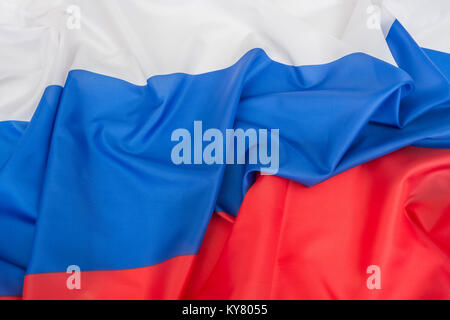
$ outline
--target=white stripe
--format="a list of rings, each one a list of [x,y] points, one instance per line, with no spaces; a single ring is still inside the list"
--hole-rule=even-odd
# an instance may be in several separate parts
[[[0,34],[0,114],[0,119],[29,120],[45,87],[50,84],[63,85],[69,69],[83,69],[122,79],[137,84],[144,84],[149,76],[179,72],[195,74],[221,69],[231,65],[250,49],[261,48],[274,60],[291,65],[306,65],[327,63],[354,52],[364,52],[394,64],[381,30],[366,28],[366,21],[370,16],[366,11],[371,2],[364,0],[355,5],[350,1],[281,1],[225,0],[60,0],[0,0]],[[65,10],[71,5],[77,5],[81,11],[81,29],[69,30],[66,24],[69,17]]]
[[[450,0],[387,0],[383,3],[389,11],[393,14],[406,29],[420,46],[427,48],[450,53]]]

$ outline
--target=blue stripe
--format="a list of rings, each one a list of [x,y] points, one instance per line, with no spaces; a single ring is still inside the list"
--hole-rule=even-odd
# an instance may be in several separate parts
[[[20,138],[28,125],[28,122],[22,121],[4,121],[0,123],[0,169],[11,154],[17,142]]]

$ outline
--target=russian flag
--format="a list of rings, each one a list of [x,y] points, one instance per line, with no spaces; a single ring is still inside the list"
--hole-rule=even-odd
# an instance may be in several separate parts
[[[22,299],[450,299],[450,3],[446,1],[303,1],[199,0],[193,1],[89,0],[0,0],[0,297]]]

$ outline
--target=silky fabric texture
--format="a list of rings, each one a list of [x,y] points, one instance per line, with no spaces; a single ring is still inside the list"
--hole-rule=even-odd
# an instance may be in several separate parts
[[[257,96],[241,99],[242,111],[237,114],[236,127],[251,128],[256,123],[261,123],[261,127],[271,127],[274,119],[265,117],[265,106],[276,106],[278,111],[274,117],[285,124],[290,123],[297,127],[295,131],[284,132],[287,143],[280,145],[280,159],[288,154],[294,165],[289,167],[285,174],[281,168],[279,175],[310,186],[320,182],[338,173],[407,145],[414,145],[426,147],[450,148],[450,132],[446,125],[431,133],[428,124],[435,118],[447,119],[450,114],[450,75],[448,65],[450,65],[450,54],[421,49],[397,20],[392,25],[387,36],[386,41],[399,67],[413,80],[397,91],[389,93],[383,98],[383,102],[373,109],[367,105],[363,110],[358,109],[357,113],[362,112],[355,120],[356,111],[348,107],[354,104],[342,96],[335,96],[339,87],[339,93],[345,92],[346,98],[358,100],[368,98],[367,94],[360,96],[342,80],[332,85],[327,92],[321,92],[320,97],[310,96],[308,92],[285,92],[282,99],[278,96]],[[235,215],[249,186],[254,182],[255,175],[260,169],[254,165],[227,166],[216,210],[225,212]],[[315,103],[326,97],[333,98],[322,111],[325,116],[320,115]],[[297,105],[288,101],[298,101],[304,108],[295,119],[290,116],[297,110]],[[347,76],[356,77],[359,72],[346,68]],[[339,126],[330,126],[331,118],[339,120]],[[356,120],[355,125],[351,127],[341,125]],[[428,138],[418,139],[417,135],[426,134]],[[386,81],[379,73],[375,78]],[[261,104],[262,99],[269,100],[268,104]],[[339,139],[339,144],[331,143],[335,139]],[[368,154],[362,150],[372,150]],[[300,167],[297,161],[303,162]],[[373,87],[369,84],[367,89]]]
[[[361,1],[344,10],[349,19],[332,34],[308,25],[294,13],[289,14],[266,1],[257,12],[250,2],[218,1],[206,11],[200,10],[205,1],[179,7],[169,16],[163,2],[79,1],[84,16],[82,32],[67,29],[65,10],[70,1],[39,1],[0,1],[0,40],[2,65],[0,83],[0,121],[0,296],[32,298],[151,298],[160,299],[207,296],[209,282],[214,283],[215,264],[234,218],[225,214],[237,215],[245,196],[261,169],[261,165],[175,165],[170,157],[172,146],[171,133],[178,128],[186,128],[194,138],[193,121],[202,120],[204,129],[216,128],[223,133],[226,128],[259,129],[280,128],[280,159],[278,175],[307,186],[313,186],[349,169],[409,145],[450,149],[449,54],[420,47],[427,42],[434,49],[447,47],[434,41],[416,43],[399,22],[393,19],[376,30],[366,28],[366,9],[371,1]],[[415,222],[429,229],[441,228],[443,219],[414,212],[442,212],[438,196],[434,201],[420,201],[408,207]],[[67,267],[74,264],[82,267],[84,292],[66,292]],[[446,228],[430,236],[437,243],[445,243]],[[202,259],[197,255],[201,246],[215,252]],[[426,197],[435,193],[434,184],[420,190]],[[431,286],[432,296],[442,296],[438,290]],[[176,28],[169,27],[177,18],[180,23]],[[213,211],[223,212],[210,220]],[[211,27],[204,33],[198,25]],[[212,295],[224,293],[219,283],[218,291]],[[118,20],[128,22],[119,27]],[[220,231],[215,227],[220,220]]]
[[[395,65],[381,30],[364,28],[365,20],[356,25],[349,20],[352,16],[367,17],[366,8],[370,3],[341,0],[319,5],[305,1],[298,2],[296,6],[302,8],[300,16],[277,1],[227,0],[166,1],[162,0],[75,0],[0,0],[0,48],[1,73],[0,84],[0,120],[30,120],[45,88],[51,85],[64,85],[69,70],[86,70],[127,81],[137,85],[144,85],[150,76],[176,73],[199,74],[223,69],[232,65],[249,50],[260,47],[275,61],[292,65],[306,65],[329,63],[354,52],[362,52]],[[347,37],[347,29],[358,35],[360,40]],[[314,24],[318,14],[327,23]],[[450,51],[438,45],[432,43],[432,48],[442,51]],[[315,18],[305,20],[311,13]],[[76,25],[77,17],[79,22],[79,30]]]
[[[202,120],[204,128],[217,128],[223,132],[227,128],[280,128],[280,167],[277,175],[311,186],[347,169],[407,145],[432,140],[436,147],[450,135],[449,86],[447,77],[396,21],[391,28],[387,41],[402,69],[361,53],[351,54],[329,64],[293,67],[274,62],[260,49],[251,50],[230,68],[198,75],[174,74],[149,78],[146,86],[137,86],[122,80],[82,70],[71,70],[64,87],[48,86],[30,124],[2,122],[6,129],[1,144],[9,146],[0,154],[1,236],[0,246],[2,277],[0,295],[20,295],[24,274],[62,272],[70,265],[77,264],[85,271],[130,269],[148,267],[178,256],[197,254],[213,210],[235,214],[259,167],[251,165],[202,165],[179,167],[171,162],[171,132],[178,128],[192,129],[194,120]]]
[[[208,261],[202,266],[203,257],[208,258],[210,252],[206,246],[200,250],[197,267],[212,270],[206,281],[202,278],[199,285],[193,277],[193,290],[186,292],[186,298],[215,299],[450,299],[450,150],[408,147],[388,155],[358,166],[310,188],[289,180],[272,176],[260,176],[247,194],[219,257],[215,263]],[[380,268],[381,289],[369,289],[366,283],[371,273],[367,273],[367,268],[373,264]]]
[[[448,299],[450,290],[450,150],[443,150],[408,147],[359,166],[310,188],[285,179],[271,176],[260,176],[247,194],[237,218],[220,212],[213,215],[198,255],[181,256],[147,268],[113,271],[86,271],[81,274],[83,290],[67,291],[63,285],[68,277],[66,273],[28,275],[25,280],[24,299],[276,299]],[[366,285],[369,265],[378,265],[381,271],[381,290],[370,290]]]

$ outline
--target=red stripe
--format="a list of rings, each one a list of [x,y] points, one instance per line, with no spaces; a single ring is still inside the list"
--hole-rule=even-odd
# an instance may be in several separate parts
[[[444,150],[409,147],[355,168],[311,188],[274,176],[261,176],[247,194],[220,257],[197,298],[212,299],[450,299],[450,150]],[[381,267],[381,289],[368,289],[367,284],[367,268],[370,264]]]
[[[23,295],[24,299],[140,299],[175,299],[179,298],[185,285],[187,276],[195,258],[195,255],[187,255],[173,258],[157,265],[141,268],[123,270],[105,271],[81,271],[81,289],[77,289],[69,290],[65,284],[70,274],[64,273],[56,273],[34,274],[25,276],[25,281]]]

